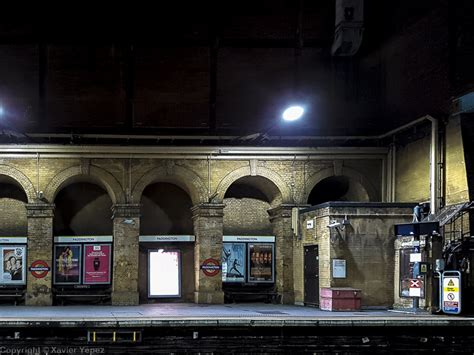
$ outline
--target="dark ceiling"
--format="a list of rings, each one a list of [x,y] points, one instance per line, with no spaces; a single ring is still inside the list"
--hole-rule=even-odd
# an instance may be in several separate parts
[[[364,30],[362,46],[354,57],[333,57],[330,51],[334,36],[335,0],[329,0],[246,0],[234,1],[187,2],[183,1],[163,2],[146,8],[131,1],[107,10],[82,6],[40,11],[31,15],[14,11],[0,22],[0,103],[4,109],[3,128],[21,133],[200,135],[224,135],[247,136],[258,132],[272,135],[307,136],[330,135],[366,135],[379,134],[426,114],[442,116],[449,114],[450,87],[449,8],[447,1],[408,0],[396,1],[366,0],[364,4]],[[281,124],[280,111],[296,97],[307,106],[307,113],[301,121],[291,124]]]

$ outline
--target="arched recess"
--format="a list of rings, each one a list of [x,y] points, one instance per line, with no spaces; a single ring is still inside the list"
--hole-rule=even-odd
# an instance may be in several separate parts
[[[159,182],[148,185],[143,191],[140,202],[141,208],[140,231],[140,235],[194,235],[191,209],[193,205],[191,198],[187,193],[177,185],[165,182]]]
[[[90,166],[85,170],[80,166],[73,166],[62,171],[55,176],[53,178],[45,189],[44,196],[50,202],[54,201],[57,193],[65,187],[76,182],[89,182],[95,184],[97,184],[105,189],[114,204],[119,203],[125,203],[124,193],[121,185],[113,175],[105,170],[96,166]]]
[[[322,181],[327,178],[339,176],[344,176],[349,178],[363,187],[367,193],[368,197],[371,202],[380,200],[375,189],[370,182],[363,174],[352,168],[346,167],[342,167],[340,173],[336,175],[334,172],[334,168],[330,168],[324,169],[310,176],[305,185],[306,187],[305,191],[301,191],[298,200],[302,203],[307,203],[310,195],[315,186]]]
[[[36,197],[36,191],[31,181],[20,171],[10,166],[6,165],[0,165],[0,176],[3,175],[14,180],[14,182],[18,184],[24,192],[26,194],[28,202],[31,203],[35,201]]]
[[[10,177],[5,175],[0,175],[0,236],[27,236],[28,226],[25,204],[28,203],[28,198],[22,187],[17,181]]]
[[[223,202],[225,204],[224,213],[224,235],[272,235],[273,231],[268,212],[272,204],[278,204],[281,200],[281,194],[277,186],[268,179],[261,176],[245,176],[233,182],[231,186],[227,189]]]
[[[142,191],[140,202],[140,236],[175,235],[194,235],[194,228],[191,209],[193,205],[191,197],[184,189],[173,183],[159,181],[150,184]],[[151,267],[149,257],[150,250],[176,251],[180,253],[180,282],[181,296],[174,298],[152,298],[148,296],[149,284],[149,272],[140,272],[138,279],[139,299],[140,303],[181,302],[193,302],[195,289],[194,254],[194,243],[182,242],[178,243],[168,242],[148,242],[139,244],[139,270],[150,270]]]
[[[280,204],[285,204],[293,202],[290,189],[280,176],[275,172],[266,168],[258,167],[256,174],[252,174],[251,171],[250,166],[246,166],[237,169],[231,172],[222,179],[217,188],[217,201],[222,202],[227,191],[232,184],[243,177],[254,176],[265,178],[275,185],[278,190],[279,194],[272,199],[271,204],[273,206]]]
[[[113,204],[110,196],[104,187],[96,183],[75,179],[71,179],[75,182],[65,184],[55,197],[55,214],[53,222],[53,232],[55,236],[99,235],[113,235],[113,222],[111,218],[112,213],[111,208]]]
[[[170,167],[157,167],[150,170],[139,179],[133,188],[132,193],[132,201],[135,203],[140,203],[143,192],[147,186],[153,183],[160,182],[171,183],[183,189],[191,198],[194,205],[204,202],[207,202],[207,191],[200,177],[195,173],[189,169],[175,165]]]

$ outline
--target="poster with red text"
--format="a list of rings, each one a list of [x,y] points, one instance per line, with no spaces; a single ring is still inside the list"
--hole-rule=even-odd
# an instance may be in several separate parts
[[[110,275],[111,253],[111,244],[86,244],[84,247],[84,267],[83,284],[109,284],[111,279]]]

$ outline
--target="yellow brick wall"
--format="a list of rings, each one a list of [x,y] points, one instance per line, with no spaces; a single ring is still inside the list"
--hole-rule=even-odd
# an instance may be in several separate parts
[[[398,148],[396,153],[396,202],[417,202],[428,201],[430,197],[430,137],[427,136],[423,138]]]
[[[451,118],[446,128],[446,160],[445,164],[446,176],[446,205],[450,205],[465,202],[469,200],[469,191],[468,187],[466,167],[460,121],[460,117]]]

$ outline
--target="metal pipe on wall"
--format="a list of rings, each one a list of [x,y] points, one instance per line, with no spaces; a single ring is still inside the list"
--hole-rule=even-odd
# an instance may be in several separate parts
[[[440,176],[439,175],[439,166],[438,162],[439,150],[439,125],[438,120],[430,116],[427,117],[431,122],[431,132],[430,155],[430,210],[432,214],[436,214],[438,212],[439,200],[439,196],[438,196]]]

